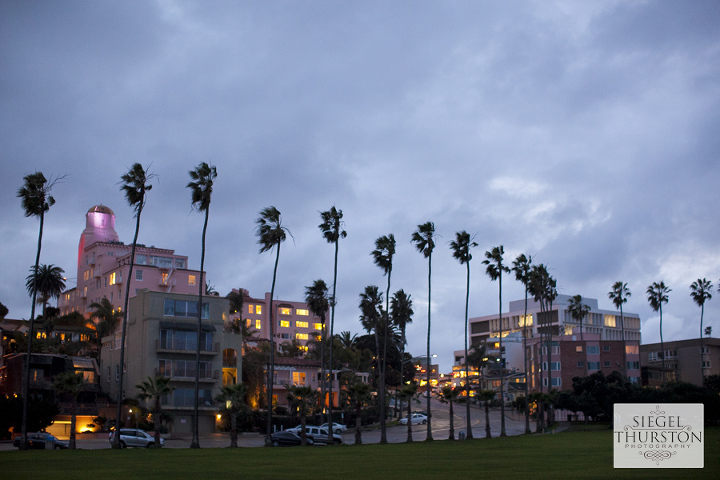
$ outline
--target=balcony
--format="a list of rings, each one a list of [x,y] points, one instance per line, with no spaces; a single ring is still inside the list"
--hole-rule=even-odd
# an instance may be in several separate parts
[[[202,383],[213,383],[217,382],[220,378],[220,373],[218,370],[214,370],[211,372],[204,371],[206,372],[201,371],[199,381]],[[183,375],[177,375],[173,372],[169,377],[170,381],[181,382],[194,382],[195,378],[194,372],[189,375],[191,376]],[[156,376],[164,374],[156,367],[155,372]]]
[[[197,352],[197,343],[178,340],[173,341],[173,340],[164,341],[158,338],[155,342],[155,348],[157,353],[185,353],[192,354]],[[216,355],[220,354],[220,343],[215,343],[211,346],[211,350],[207,350],[207,345],[201,347],[200,353],[206,355]]]

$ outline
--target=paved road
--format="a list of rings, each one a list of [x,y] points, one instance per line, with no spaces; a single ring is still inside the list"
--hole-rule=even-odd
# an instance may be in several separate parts
[[[449,406],[433,399],[431,404],[432,420],[432,430],[434,440],[446,440],[449,435]],[[102,434],[77,434],[77,447],[83,449],[103,449],[110,448],[107,433]],[[229,433],[213,433],[201,436],[200,441],[201,448],[221,448],[229,446]],[[511,435],[519,435],[524,433],[524,417],[506,408],[506,434]],[[475,438],[485,438],[485,419],[484,410],[472,406],[471,411],[471,424]],[[462,431],[466,433],[466,410],[464,405],[454,405],[454,425],[456,439]],[[399,425],[394,425],[387,428],[387,439],[389,443],[404,443],[407,439],[407,426]],[[264,435],[254,434],[239,434],[238,445],[244,447],[259,447],[264,446]],[[375,428],[362,431],[362,440],[364,444],[379,443],[380,437],[380,428]],[[499,409],[490,411],[491,436],[496,437],[500,435],[500,412]],[[189,448],[190,438],[171,438],[166,440],[166,448]],[[413,441],[424,441],[427,437],[427,425],[412,425]],[[354,444],[355,436],[355,429],[350,429],[343,435],[344,443]],[[10,442],[0,442],[0,451],[7,450],[15,450]],[[412,407],[418,410],[426,408],[424,399],[422,404]]]

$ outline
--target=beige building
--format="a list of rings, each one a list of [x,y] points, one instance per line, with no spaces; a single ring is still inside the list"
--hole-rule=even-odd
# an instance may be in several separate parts
[[[162,375],[170,378],[173,391],[162,402],[163,408],[173,415],[175,421],[170,427],[171,433],[190,434],[194,401],[194,391],[197,339],[197,296],[141,290],[130,301],[126,341],[123,398],[134,398],[139,392],[136,385],[150,377]],[[233,332],[229,325],[229,299],[213,296],[203,296],[202,333],[200,337],[200,404],[199,433],[215,432],[215,422],[219,409],[213,401],[223,384],[235,384],[241,377],[241,366],[242,336]],[[120,333],[103,339],[101,362],[101,388],[113,398],[117,397],[119,377]]]
[[[700,338],[664,342],[665,372],[665,381],[670,382],[674,381],[692,383],[696,385],[702,385],[701,372],[701,361],[703,377],[720,374],[720,339],[712,338],[702,338],[702,353],[701,355]],[[660,386],[662,382],[662,375],[663,351],[660,343],[640,345],[640,362],[642,374],[642,384],[648,386]]]

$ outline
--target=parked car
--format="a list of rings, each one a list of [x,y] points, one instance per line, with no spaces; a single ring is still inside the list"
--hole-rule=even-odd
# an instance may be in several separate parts
[[[306,437],[313,440],[315,444],[328,444],[328,432],[326,428],[320,427],[313,425],[306,425]],[[333,437],[332,443],[337,444],[343,443],[342,436],[333,432],[332,439]],[[301,426],[297,426],[284,431],[293,433],[299,436],[301,435]]]
[[[288,430],[284,430],[272,434],[271,438],[271,442],[272,446],[296,446],[301,445],[301,440],[300,436]],[[306,440],[307,445],[313,445],[313,441],[312,438],[307,437]]]
[[[60,440],[48,433],[42,432],[35,433],[28,433],[27,436],[28,449],[65,449],[69,448],[69,443]],[[17,437],[12,444],[20,449],[22,437]]]
[[[148,448],[154,445],[155,441],[154,435],[143,430],[137,429],[120,429],[120,444],[122,448],[133,447],[143,447]],[[110,433],[109,440],[111,444],[114,444],[115,437],[115,433],[114,431]],[[161,446],[165,445],[165,440],[161,438],[160,441]]]
[[[427,424],[427,416],[422,414],[417,413],[413,413],[412,412],[411,417],[412,424]],[[407,425],[408,419],[407,417],[404,417],[400,419],[399,423],[403,425]]]
[[[332,425],[332,429],[335,434],[342,434],[343,432],[347,431],[347,427],[345,425],[339,424],[334,422]],[[326,428],[326,430],[328,426],[328,422],[324,423],[320,426],[322,428]]]

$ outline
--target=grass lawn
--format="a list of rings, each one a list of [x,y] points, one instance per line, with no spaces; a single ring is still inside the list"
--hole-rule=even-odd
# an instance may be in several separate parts
[[[613,469],[612,431],[605,427],[581,429],[550,435],[482,439],[460,442],[438,441],[427,443],[325,447],[210,449],[153,449],[0,452],[0,471],[3,479],[109,479],[117,478],[168,479],[235,478],[266,479],[385,479],[389,478],[444,479],[449,477],[523,479],[551,478],[555,480],[594,478],[671,478],[716,479],[720,474],[720,428],[705,428],[705,469]]]

